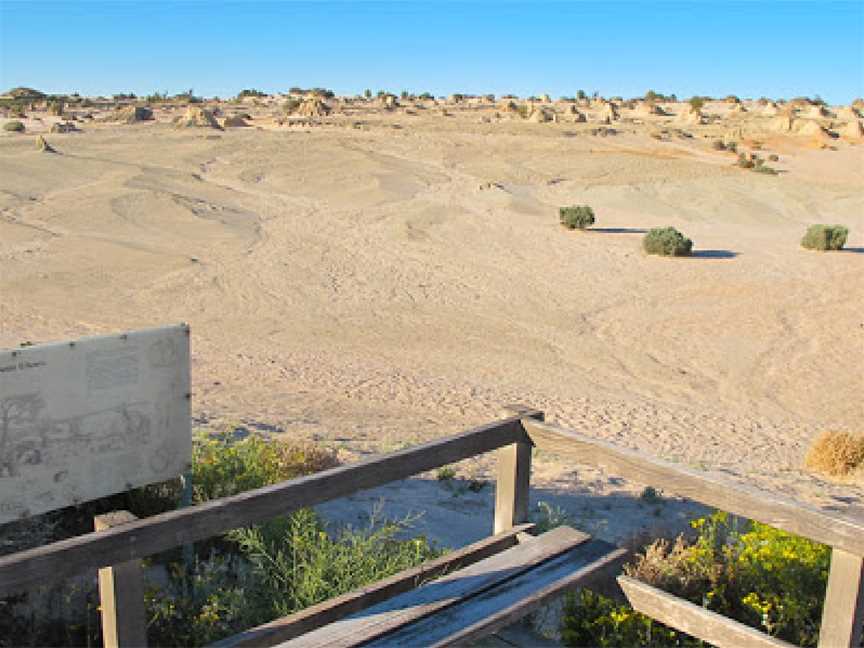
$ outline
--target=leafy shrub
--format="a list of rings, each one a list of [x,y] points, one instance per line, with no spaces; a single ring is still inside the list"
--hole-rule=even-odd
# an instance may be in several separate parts
[[[572,206],[559,208],[559,216],[561,224],[569,229],[585,229],[595,223],[595,215],[593,209],[587,205],[576,205]]]
[[[690,544],[680,537],[673,543],[660,539],[648,546],[635,562],[624,568],[628,575],[718,613],[798,645],[816,646],[830,559],[830,547],[754,522],[748,522],[719,512],[691,522],[698,535]],[[568,600],[562,634],[568,646],[613,646],[626,645],[681,646],[702,645],[686,635],[670,630],[625,606],[590,594]]]
[[[3,126],[4,131],[16,132],[25,132],[25,125],[21,122],[16,120],[7,122]]]
[[[565,598],[564,614],[561,632],[561,639],[565,646],[581,647],[618,648],[622,646],[702,646],[700,642],[667,627],[625,605],[587,589],[583,589],[574,594],[568,594]]]
[[[832,225],[816,224],[809,227],[801,242],[802,248],[825,251],[830,250],[839,250],[843,248],[847,239],[849,229],[841,225]]]
[[[806,455],[805,466],[810,469],[834,477],[845,477],[860,467],[864,466],[864,435],[855,435],[847,432],[825,431],[818,436]]]
[[[727,147],[725,143],[721,140],[714,140],[712,143],[712,147],[714,150],[723,151],[727,150]]]
[[[234,440],[231,432],[225,431],[215,435],[198,435],[193,446],[193,499],[196,503],[227,496],[331,468],[339,464],[333,451],[312,444],[279,438],[268,440],[254,434],[240,440]]]
[[[768,156],[768,160],[771,161],[775,162],[779,161],[779,156],[776,154],[771,154]]]
[[[650,230],[643,239],[643,247],[646,253],[655,255],[672,256],[686,256],[690,255],[692,248],[692,241],[681,234],[678,230],[673,227],[666,227],[664,228],[654,228]]]

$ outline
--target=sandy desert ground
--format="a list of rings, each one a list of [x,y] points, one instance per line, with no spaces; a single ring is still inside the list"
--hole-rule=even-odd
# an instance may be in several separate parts
[[[268,106],[247,106],[250,128],[173,128],[171,112],[156,110],[157,120],[127,125],[85,122],[80,133],[45,135],[59,154],[37,152],[33,138],[60,118],[27,119],[28,134],[0,135],[0,347],[186,321],[193,331],[194,413],[199,424],[245,422],[340,446],[347,457],[396,449],[500,416],[504,404],[520,402],[545,410],[549,419],[603,439],[856,515],[864,515],[864,488],[830,483],[801,471],[803,455],[814,436],[824,429],[861,431],[864,418],[864,140],[777,132],[753,105],[746,115],[733,115],[720,102],[705,106],[706,124],[685,123],[674,116],[684,104],[667,105],[667,117],[625,109],[610,126],[599,126],[595,107],[586,107],[587,123],[573,123],[561,105],[549,106],[562,119],[544,124],[502,114],[494,105],[338,110],[329,116],[280,124]],[[534,482],[549,497],[640,492],[602,472],[540,456]],[[675,225],[695,241],[693,258],[646,257],[639,244],[646,227]],[[844,252],[810,253],[798,245],[808,223],[843,223],[852,232]],[[735,154],[712,149],[711,141],[732,135],[742,150],[779,155],[778,176],[763,175],[734,166]],[[592,204],[599,220],[591,232],[571,232],[558,225],[559,205]],[[488,475],[488,461],[462,466],[464,474]]]

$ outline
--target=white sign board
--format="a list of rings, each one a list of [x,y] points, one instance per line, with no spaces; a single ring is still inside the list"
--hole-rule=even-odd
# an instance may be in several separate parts
[[[191,461],[190,370],[189,328],[185,325],[167,327],[0,351],[0,524],[182,475]]]

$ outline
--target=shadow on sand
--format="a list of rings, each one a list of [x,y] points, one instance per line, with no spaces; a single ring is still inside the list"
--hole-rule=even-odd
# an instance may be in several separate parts
[[[726,250],[695,250],[690,254],[691,258],[716,259],[731,259],[738,256],[737,252]]]
[[[596,228],[592,227],[586,231],[593,232],[615,234],[642,234],[647,233],[648,229],[638,228],[619,228],[615,227],[609,228]]]
[[[842,252],[857,254],[864,254],[864,247],[845,247],[840,250]]]

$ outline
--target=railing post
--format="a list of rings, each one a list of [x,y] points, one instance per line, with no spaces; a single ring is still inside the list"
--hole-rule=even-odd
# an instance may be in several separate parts
[[[98,575],[103,642],[104,648],[146,648],[147,644],[142,565],[140,559],[98,569]],[[136,516],[127,511],[115,511],[94,517],[94,526],[96,531],[101,531],[137,520]]]
[[[528,522],[531,461],[532,444],[526,439],[498,449],[495,515],[494,520],[493,533],[497,534],[510,529],[516,525]],[[543,421],[543,412],[517,405],[507,406],[508,411]]]
[[[832,548],[831,561],[818,644],[819,648],[855,648],[861,644],[864,621],[864,558],[838,549]]]

